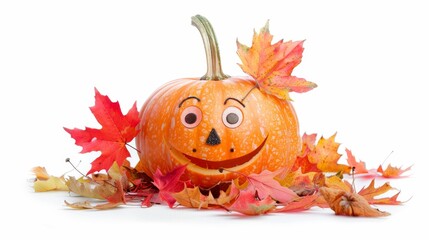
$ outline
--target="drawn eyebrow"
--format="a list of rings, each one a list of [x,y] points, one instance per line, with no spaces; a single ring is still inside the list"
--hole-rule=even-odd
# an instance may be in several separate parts
[[[244,103],[243,103],[239,100],[235,98],[230,97],[228,98],[224,101],[224,106],[226,104],[228,100],[233,100],[237,102],[244,107],[245,107]]]
[[[180,108],[185,101],[191,99],[196,99],[199,103],[201,101],[198,97],[194,96],[190,96],[186,98],[181,101],[178,106]]]

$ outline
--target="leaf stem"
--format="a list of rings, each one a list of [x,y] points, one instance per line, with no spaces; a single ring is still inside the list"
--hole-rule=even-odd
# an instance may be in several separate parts
[[[204,45],[206,55],[207,65],[207,71],[205,75],[199,79],[204,80],[223,80],[229,78],[229,76],[223,73],[221,65],[221,61],[220,56],[219,49],[216,37],[213,29],[209,21],[204,17],[200,15],[196,15],[192,17],[192,25],[196,27],[199,31],[202,37]]]
[[[79,170],[77,168],[71,161],[70,158],[66,158],[65,161],[66,162],[70,164],[76,171],[84,177],[88,176],[84,174]]]
[[[241,100],[242,101],[244,101],[247,96],[256,88],[257,88],[257,84],[255,84],[246,94]]]
[[[127,144],[125,145],[130,147],[139,153],[141,153],[141,151],[136,148],[128,143],[125,143]]]

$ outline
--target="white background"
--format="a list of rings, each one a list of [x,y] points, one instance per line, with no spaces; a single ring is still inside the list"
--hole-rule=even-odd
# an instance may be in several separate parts
[[[38,239],[79,239],[124,237],[137,239],[170,237],[187,239],[260,238],[323,237],[321,239],[407,238],[425,233],[421,222],[427,218],[427,137],[429,133],[428,102],[428,10],[423,1],[264,1],[231,1],[227,4],[214,1],[1,1],[0,6],[0,96],[1,181],[0,218],[7,221],[2,223],[0,234]],[[259,30],[269,18],[271,29],[276,41],[282,38],[296,40],[306,39],[303,61],[294,71],[295,75],[317,83],[320,87],[306,94],[292,96],[301,125],[301,132],[317,133],[329,136],[338,131],[337,140],[342,143],[341,151],[348,146],[359,159],[366,161],[369,168],[376,168],[390,152],[395,151],[386,161],[398,166],[414,165],[410,177],[392,181],[392,185],[402,189],[400,200],[412,199],[402,206],[380,208],[391,212],[393,216],[377,219],[337,217],[329,210],[314,209],[304,213],[262,216],[254,218],[241,217],[221,211],[171,210],[164,206],[150,208],[128,207],[106,211],[73,211],[64,207],[63,200],[71,199],[66,192],[37,194],[32,192],[29,182],[31,168],[38,165],[45,166],[51,174],[60,175],[72,168],[63,161],[68,156],[77,164],[81,159],[80,169],[87,171],[90,162],[97,154],[78,155],[80,149],[61,127],[97,127],[96,123],[88,108],[94,104],[94,87],[118,101],[126,111],[136,99],[139,108],[153,91],[162,84],[176,78],[202,76],[205,72],[205,56],[199,32],[190,24],[190,17],[200,13],[210,20],[216,31],[220,46],[224,71],[231,75],[243,75],[237,64],[235,39],[250,45],[254,27]],[[138,161],[133,153],[133,163]]]

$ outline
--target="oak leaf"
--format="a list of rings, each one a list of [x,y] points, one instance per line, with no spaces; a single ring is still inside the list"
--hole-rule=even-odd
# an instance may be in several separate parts
[[[254,32],[251,48],[237,41],[237,53],[243,63],[238,65],[247,73],[255,79],[260,90],[273,95],[281,99],[289,99],[289,92],[296,92],[301,93],[306,92],[316,87],[317,85],[302,78],[291,76],[292,71],[301,61],[303,50],[303,41],[289,41],[285,42],[281,40],[273,44],[271,43],[273,38],[269,31],[269,22],[267,21],[266,25],[261,29],[259,33]]]
[[[388,178],[394,178],[399,177],[404,173],[410,170],[412,166],[408,167],[404,169],[396,167],[391,166],[391,164],[389,164],[387,168],[383,170],[382,166],[380,165],[377,170],[378,173],[381,173],[383,177]]]
[[[139,132],[136,128],[139,122],[139,114],[135,103],[125,116],[122,114],[120,106],[118,102],[112,102],[108,96],[101,95],[97,89],[95,89],[95,105],[90,109],[96,119],[101,124],[101,129],[87,128],[83,129],[72,129],[64,128],[64,130],[70,134],[73,139],[75,139],[75,144],[82,147],[81,153],[86,153],[94,151],[100,151],[101,155],[92,162],[92,167],[87,174],[103,170],[108,170],[115,161],[121,166],[130,154],[126,147],[127,143],[134,139],[134,138]]]
[[[336,215],[354,216],[371,217],[378,217],[391,215],[389,213],[381,211],[370,206],[366,199],[358,194],[336,189],[324,187],[319,189],[321,194],[329,205],[330,208],[334,211]]]

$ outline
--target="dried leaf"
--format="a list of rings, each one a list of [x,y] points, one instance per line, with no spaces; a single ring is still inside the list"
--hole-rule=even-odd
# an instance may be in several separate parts
[[[404,173],[410,170],[411,170],[412,165],[407,168],[403,169],[400,167],[394,167],[389,164],[387,168],[384,171],[381,165],[378,167],[377,172],[381,173],[383,177],[388,178],[394,178],[399,177]]]
[[[367,171],[365,162],[359,161],[358,163],[355,157],[350,150],[346,148],[345,150],[347,155],[347,161],[349,166],[353,168],[354,166],[354,173],[357,174],[361,174],[368,173],[368,169]]]
[[[320,188],[320,192],[329,205],[336,215],[354,216],[371,217],[378,217],[391,215],[389,213],[381,211],[370,206],[365,198],[355,193],[352,193],[341,190],[324,187]]]
[[[199,187],[187,188],[186,186],[182,191],[175,193],[171,194],[177,202],[181,205],[186,207],[202,209],[207,209],[209,204],[207,199],[208,197],[202,194],[201,193]]]
[[[403,203],[399,201],[398,202],[397,198],[400,192],[399,192],[391,197],[377,198],[378,199],[374,198],[385,193],[391,190],[396,190],[390,186],[389,182],[384,183],[382,186],[375,188],[375,179],[373,179],[367,188],[363,188],[357,193],[366,199],[370,204],[382,204],[397,205]]]
[[[282,207],[281,208],[277,208],[274,212],[295,212],[304,211],[309,209],[314,206],[315,206],[315,200],[316,200],[318,196],[317,194],[312,194],[314,195],[309,195],[296,199],[293,201],[286,204]]]
[[[58,191],[67,191],[69,190],[65,183],[65,181],[64,176],[58,177],[49,175],[44,167],[34,167],[32,170],[35,175],[36,179],[33,186],[35,192]]]
[[[67,203],[69,202],[65,201],[64,202],[66,205],[67,206],[74,209],[84,210],[85,209],[90,209],[105,210],[115,208],[121,205],[123,203],[113,203],[109,202],[100,204],[93,204],[89,201],[85,201],[72,203]]]
[[[346,181],[335,175],[334,175],[325,179],[325,183],[326,187],[341,190],[343,190],[347,192],[351,192],[352,190],[351,184]]]
[[[78,195],[90,198],[101,199],[106,199],[107,196],[111,196],[112,195],[116,192],[116,188],[110,184],[102,183],[96,183],[92,181],[88,182],[89,181],[81,181],[77,179],[74,177],[70,177],[66,180],[66,184],[71,192],[78,194]]]
[[[37,166],[32,169],[33,174],[34,173],[37,180],[47,180],[51,177],[50,176],[47,172],[46,168],[45,167]]]

